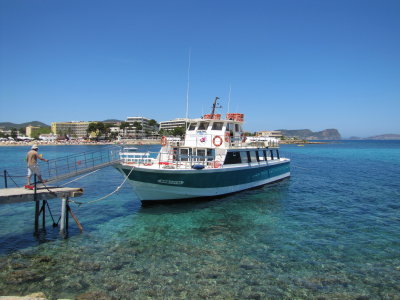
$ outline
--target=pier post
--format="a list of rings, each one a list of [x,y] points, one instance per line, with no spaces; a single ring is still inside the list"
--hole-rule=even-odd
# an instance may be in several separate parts
[[[35,173],[34,175],[34,193],[35,211],[35,233],[38,233],[39,226],[40,204],[37,198],[37,178]]]
[[[5,188],[8,188],[7,177],[7,172],[8,171],[4,170],[4,182]]]
[[[67,207],[68,197],[64,197],[66,198],[62,198],[61,209],[60,229],[60,233],[64,234],[65,233],[67,224],[66,225],[67,217]]]

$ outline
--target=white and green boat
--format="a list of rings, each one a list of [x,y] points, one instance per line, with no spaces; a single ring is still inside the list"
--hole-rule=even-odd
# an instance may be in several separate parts
[[[117,167],[122,173],[126,174],[140,200],[145,203],[221,196],[253,188],[284,179],[290,176],[290,159],[280,157],[279,150],[279,141],[274,138],[267,138],[261,139],[246,137],[242,128],[243,122],[243,114],[230,113],[222,120],[220,114],[214,114],[215,102],[212,114],[206,115],[202,118],[190,120],[183,139],[170,139],[164,136],[161,140],[162,147],[158,153],[146,153],[122,151],[120,154],[121,162]]]

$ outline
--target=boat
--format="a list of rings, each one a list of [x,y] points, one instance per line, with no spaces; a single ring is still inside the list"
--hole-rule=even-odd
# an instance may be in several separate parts
[[[121,150],[120,155],[120,163],[116,166],[119,171],[126,175],[139,199],[144,203],[160,202],[208,198],[221,196],[257,187],[284,179],[290,176],[290,159],[281,157],[279,151],[279,141],[275,138],[267,138],[247,137],[243,132],[244,115],[240,113],[227,113],[225,118],[221,119],[221,114],[215,113],[218,96],[214,102],[211,114],[206,114],[202,118],[189,120],[184,137],[180,138],[163,136],[161,140],[161,148],[159,152],[132,152]]]

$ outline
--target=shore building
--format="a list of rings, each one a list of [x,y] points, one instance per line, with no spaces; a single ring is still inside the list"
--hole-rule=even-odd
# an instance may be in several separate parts
[[[40,127],[32,126],[30,125],[26,127],[26,136],[31,138],[34,136],[32,136],[35,130],[40,129]]]
[[[90,122],[82,121],[71,121],[69,122],[52,122],[51,126],[52,132],[53,134],[57,134],[62,136],[66,135],[79,138],[80,137],[86,137],[87,135],[87,130]]]
[[[142,137],[145,135],[154,134],[157,129],[159,129],[151,125],[150,119],[143,117],[140,116],[136,117],[127,117],[126,122],[130,124],[130,128],[126,128],[124,132],[124,136],[135,137]],[[135,125],[139,124],[141,126],[137,128],[136,129]]]
[[[256,132],[256,136],[259,137],[268,137],[280,139],[282,138],[282,134],[281,131],[276,131],[276,130],[274,131],[262,131]]]
[[[177,118],[177,119],[166,121],[164,121],[160,122],[160,130],[166,130],[171,131],[175,129],[176,128],[182,127],[186,129],[188,123],[190,119],[182,118]]]

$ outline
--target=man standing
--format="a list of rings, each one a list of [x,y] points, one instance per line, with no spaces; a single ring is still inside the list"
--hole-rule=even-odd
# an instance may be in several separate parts
[[[26,156],[28,170],[27,179],[27,183],[29,187],[30,185],[30,179],[32,175],[32,174],[36,174],[38,176],[39,182],[43,182],[38,164],[37,163],[37,159],[39,159],[43,161],[48,162],[48,160],[41,157],[42,156],[38,154],[38,147],[37,145],[33,145],[31,149],[27,154],[27,158]]]

